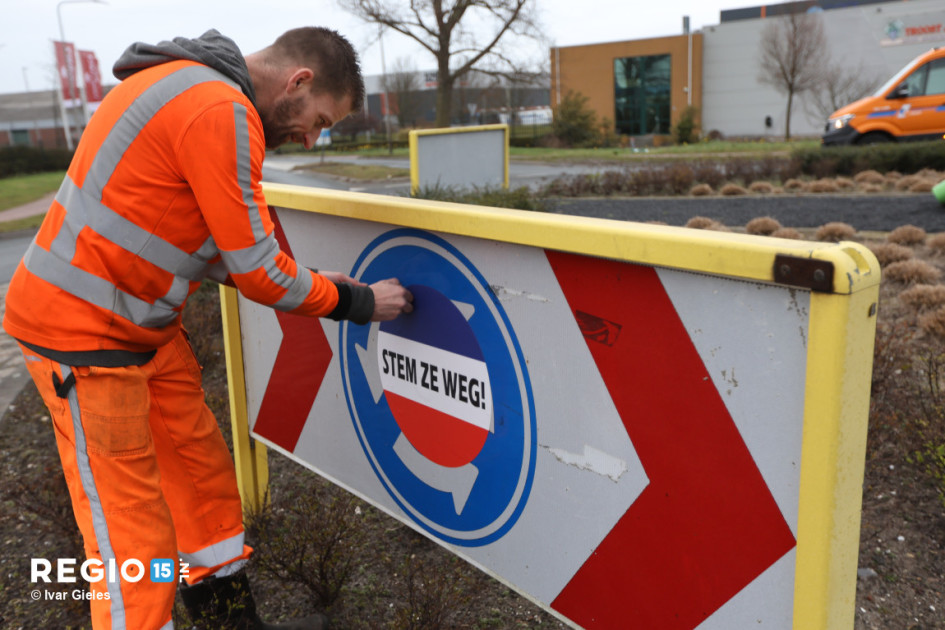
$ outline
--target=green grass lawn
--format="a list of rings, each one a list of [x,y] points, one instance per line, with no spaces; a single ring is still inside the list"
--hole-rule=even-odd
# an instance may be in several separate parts
[[[9,232],[30,228],[38,227],[44,218],[45,214],[19,219],[5,221],[3,217],[3,211],[34,201],[58,189],[65,174],[64,170],[52,172],[0,178],[0,233]]]
[[[40,198],[49,193],[58,190],[65,174],[64,170],[54,172],[17,176],[5,178],[0,178],[0,211],[10,209]]]
[[[724,157],[734,155],[741,155],[761,157],[767,154],[788,153],[797,149],[807,149],[820,146],[820,141],[816,139],[806,139],[787,142],[782,140],[732,141],[706,141],[689,144],[634,149],[629,147],[591,148],[584,149],[531,147],[510,147],[510,155],[512,159],[556,162],[561,161],[609,161],[642,160],[654,157],[692,157],[709,156]],[[391,152],[386,148],[376,147],[351,152],[345,151],[342,155],[357,155],[363,157],[390,157],[409,158],[408,148],[398,147]],[[325,154],[326,162],[331,160],[333,151],[329,149]],[[306,152],[298,151],[315,155],[315,151]]]

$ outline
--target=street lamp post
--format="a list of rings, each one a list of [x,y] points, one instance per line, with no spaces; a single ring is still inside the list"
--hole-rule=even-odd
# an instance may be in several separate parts
[[[64,46],[66,42],[61,13],[61,8],[63,4],[77,3],[87,3],[108,4],[102,0],[62,0],[56,5],[57,17],[60,36],[60,40]],[[70,92],[76,94],[76,79],[75,75],[76,61],[73,48],[72,59],[67,59],[66,62]],[[65,98],[63,97],[62,109],[64,129],[66,137],[67,148],[71,151],[73,147],[71,124],[68,119]]]
[[[30,143],[31,147],[34,143],[41,145],[39,137],[39,129],[36,114],[33,103],[32,96],[28,82],[27,67],[24,66],[22,69],[24,84],[26,91],[29,107],[33,121],[33,138]]]

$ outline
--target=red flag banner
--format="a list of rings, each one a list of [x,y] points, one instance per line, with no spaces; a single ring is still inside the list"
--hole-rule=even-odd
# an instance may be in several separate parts
[[[75,49],[73,44],[69,42],[54,41],[54,46],[58,72],[60,77],[61,87],[64,101],[71,105],[79,96],[77,87],[78,81],[75,62]]]
[[[101,101],[103,97],[103,91],[99,64],[94,52],[78,50],[78,53],[82,71],[83,81],[86,91],[86,99],[88,103],[97,103]]]

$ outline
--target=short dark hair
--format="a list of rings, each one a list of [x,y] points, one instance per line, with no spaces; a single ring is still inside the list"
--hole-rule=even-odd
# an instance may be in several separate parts
[[[361,110],[365,96],[365,88],[357,53],[347,39],[336,31],[321,27],[301,27],[284,32],[270,47],[275,56],[301,64],[312,66],[316,73],[315,87],[317,91],[326,92],[337,98],[350,96],[352,103],[352,113]]]

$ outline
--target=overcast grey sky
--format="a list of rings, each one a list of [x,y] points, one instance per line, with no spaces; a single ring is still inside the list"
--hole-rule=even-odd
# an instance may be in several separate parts
[[[0,93],[52,88],[55,75],[52,40],[59,40],[59,15],[66,41],[74,42],[78,49],[95,51],[106,83],[114,83],[110,68],[126,47],[136,41],[152,43],[178,36],[194,37],[211,27],[232,38],[246,54],[263,48],[284,31],[297,26],[316,25],[332,27],[347,36],[360,53],[365,74],[381,74],[381,54],[376,27],[369,27],[337,7],[336,0],[105,0],[101,4],[88,0],[0,0]],[[537,0],[545,33],[555,45],[564,46],[681,34],[683,15],[689,15],[692,30],[719,23],[720,10],[756,5],[752,2],[701,0],[664,0],[658,1],[620,0]],[[400,58],[409,58],[412,66],[419,70],[434,69],[433,58],[403,36],[388,31],[382,40],[388,69]]]

